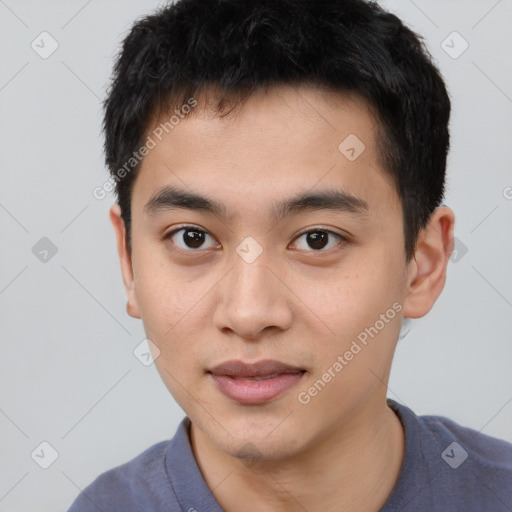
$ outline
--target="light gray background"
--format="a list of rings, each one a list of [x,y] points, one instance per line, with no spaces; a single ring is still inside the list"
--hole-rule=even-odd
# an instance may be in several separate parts
[[[101,106],[117,46],[135,18],[156,8],[158,1],[56,1],[0,0],[0,139],[1,143],[0,230],[0,300],[2,356],[0,360],[0,511],[65,511],[79,491],[101,472],[131,458],[155,442],[170,438],[184,415],[163,386],[153,366],[145,367],[132,353],[144,337],[140,322],[128,318],[108,211],[113,199],[95,200],[91,191],[106,180],[100,132]],[[456,235],[468,251],[449,265],[447,286],[431,313],[425,319],[414,321],[398,348],[388,394],[422,414],[443,414],[483,432],[512,441],[512,343],[512,241],[512,170],[512,76],[510,64],[512,1],[459,1],[389,0],[382,3],[424,36],[446,80],[453,100],[452,139],[446,202],[457,214]],[[48,31],[60,47],[45,60],[30,47],[42,31]],[[57,460],[45,471],[30,456],[44,440],[58,452]],[[31,250],[42,237],[48,237],[58,248],[56,255],[42,263]],[[446,54],[441,43],[454,55],[462,49],[463,40],[449,34],[456,30],[470,45],[457,59]],[[41,463],[52,454],[43,447],[34,458]]]

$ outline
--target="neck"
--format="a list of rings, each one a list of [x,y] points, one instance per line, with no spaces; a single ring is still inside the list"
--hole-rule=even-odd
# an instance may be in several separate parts
[[[404,453],[404,433],[399,419],[387,405],[384,398],[380,400],[380,406],[369,402],[350,421],[323,435],[321,440],[302,452],[284,460],[259,460],[250,465],[220,451],[203,432],[192,424],[190,435],[192,449],[206,483],[223,509],[227,512],[242,510],[251,502],[251,512],[288,511],[307,510],[311,512],[328,510],[359,511],[377,512],[384,505],[398,478]]]

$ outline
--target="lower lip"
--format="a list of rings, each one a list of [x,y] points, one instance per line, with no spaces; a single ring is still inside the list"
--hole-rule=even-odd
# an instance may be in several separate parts
[[[211,374],[213,379],[219,387],[220,391],[230,398],[242,404],[248,404],[252,405],[265,403],[275,398],[299,382],[303,376],[303,372],[299,373],[295,373],[281,374],[273,378],[262,380],[238,380],[228,376]]]

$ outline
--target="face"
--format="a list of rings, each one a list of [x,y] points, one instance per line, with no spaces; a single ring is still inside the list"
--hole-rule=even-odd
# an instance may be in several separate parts
[[[142,318],[147,336],[160,351],[155,363],[166,386],[193,423],[223,453],[241,457],[250,445],[262,458],[281,459],[305,451],[321,439],[364,418],[369,421],[380,410],[405,307],[408,269],[404,252],[402,209],[397,195],[378,158],[375,137],[376,125],[364,101],[355,96],[342,96],[305,87],[294,89],[285,86],[252,96],[237,114],[216,118],[198,107],[192,116],[182,120],[146,155],[132,191],[132,251],[121,257],[131,316]],[[270,359],[291,366],[292,372],[265,379],[241,379],[209,373],[216,366],[232,359],[251,364]],[[122,222],[117,218],[118,235],[122,239]]]

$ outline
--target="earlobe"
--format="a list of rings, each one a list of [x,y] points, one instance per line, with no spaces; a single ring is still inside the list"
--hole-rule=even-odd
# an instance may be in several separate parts
[[[121,214],[121,207],[116,203],[110,209],[110,217],[116,236],[118,256],[120,261],[122,277],[127,297],[127,305],[126,309],[128,314],[135,318],[141,318],[136,295],[135,290],[133,272],[131,257],[127,242],[127,236],[125,224]]]
[[[448,262],[454,246],[453,236],[455,216],[450,208],[443,206],[435,209],[427,225],[420,233],[415,254],[413,260],[409,263],[407,285],[407,295],[404,301],[404,317],[413,318],[419,318],[427,314],[432,308],[444,287]]]

